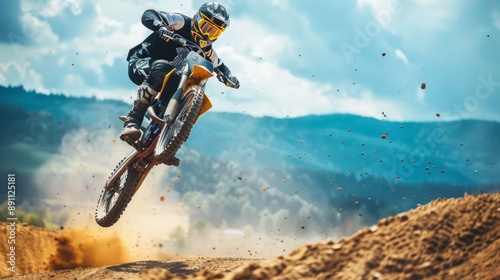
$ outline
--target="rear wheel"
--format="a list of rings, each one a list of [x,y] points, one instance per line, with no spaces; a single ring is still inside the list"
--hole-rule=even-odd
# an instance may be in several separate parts
[[[98,201],[98,203],[95,215],[96,222],[103,227],[108,227],[116,223],[130,201],[144,172],[140,172],[133,167],[137,160],[127,161],[130,156],[120,162],[116,169],[115,169],[106,183]]]
[[[183,98],[179,107],[178,112],[173,120],[168,124],[170,125],[164,127],[161,133],[155,149],[155,158],[161,162],[167,162],[169,158],[173,156],[187,139],[193,126],[198,118],[204,99],[204,93],[203,88],[197,85],[193,85],[188,89]]]

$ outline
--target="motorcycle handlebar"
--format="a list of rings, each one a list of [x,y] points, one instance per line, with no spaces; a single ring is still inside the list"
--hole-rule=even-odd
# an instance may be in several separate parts
[[[170,38],[172,40],[184,47],[186,47],[188,44],[188,40],[187,40],[181,36],[177,34],[173,34]]]

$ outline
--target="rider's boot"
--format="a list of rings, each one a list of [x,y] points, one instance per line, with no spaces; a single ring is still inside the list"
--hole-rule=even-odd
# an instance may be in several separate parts
[[[124,126],[120,135],[120,139],[129,143],[133,143],[140,138],[142,133],[140,129],[144,116],[151,102],[158,93],[145,84],[143,84],[138,87],[137,99],[134,101],[132,110],[130,110],[127,116],[127,120],[125,121]]]

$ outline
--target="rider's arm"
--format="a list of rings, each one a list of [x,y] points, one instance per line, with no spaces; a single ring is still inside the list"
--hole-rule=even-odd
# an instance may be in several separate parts
[[[173,12],[174,13],[169,12],[159,11],[152,9],[148,9],[143,13],[142,18],[142,24],[149,29],[153,31],[158,31],[161,26],[165,26],[170,30],[177,30],[181,29],[184,25],[185,21],[184,17],[180,14]]]
[[[211,61],[214,67],[215,68],[219,66],[222,62],[218,57],[217,54],[213,48],[211,44],[206,47],[202,49],[205,53],[207,59]]]
[[[203,49],[208,60],[210,60],[212,63],[216,72],[222,71],[225,74],[230,73],[229,69],[225,65],[221,59],[219,58],[217,54],[213,48],[211,44],[210,45],[204,48]]]
[[[223,83],[227,86],[234,88],[239,88],[240,84],[237,78],[233,75],[229,69],[224,63],[217,55],[215,51],[212,47],[211,44],[210,46],[204,49],[205,53],[207,57],[212,63],[214,67],[215,72],[217,73],[217,77],[219,81]]]

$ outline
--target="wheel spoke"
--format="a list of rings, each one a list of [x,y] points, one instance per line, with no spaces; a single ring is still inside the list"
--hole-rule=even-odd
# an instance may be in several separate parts
[[[108,201],[113,196],[114,192],[106,192],[104,196],[104,201]]]
[[[103,200],[104,201],[104,205],[103,214],[106,215],[114,206],[118,200],[122,193],[126,180],[128,176],[128,171],[127,171],[122,174],[118,180],[114,182],[112,186],[105,192]]]
[[[100,198],[99,199],[95,217],[97,222],[100,226],[107,227],[111,226],[117,221],[132,197],[142,175],[142,173],[132,167],[136,161],[132,161],[123,166],[123,165],[116,169],[115,170],[110,178],[115,178],[110,181],[108,181],[105,186]],[[112,176],[116,174],[116,178]],[[123,172],[117,174],[116,172]]]
[[[122,192],[122,188],[120,188],[115,191],[115,195],[116,195],[120,196]]]
[[[173,125],[174,128],[179,129],[183,126],[184,122],[179,119],[178,120],[177,119]]]

